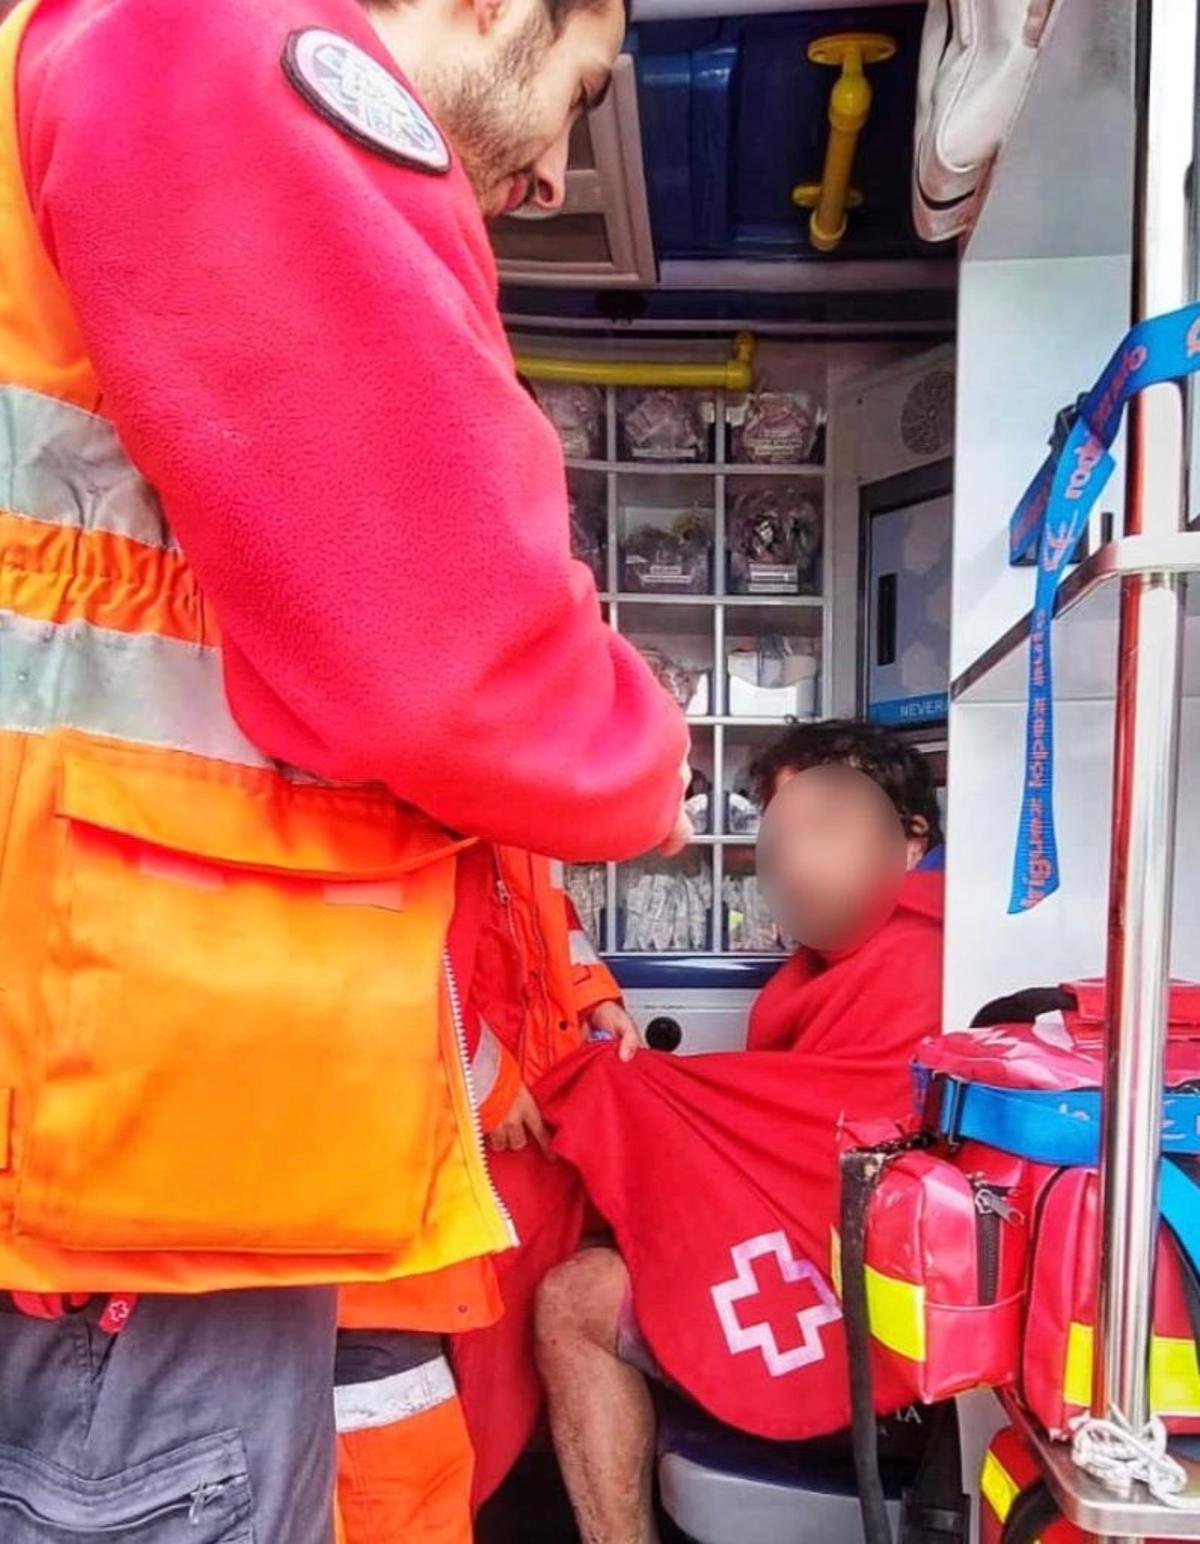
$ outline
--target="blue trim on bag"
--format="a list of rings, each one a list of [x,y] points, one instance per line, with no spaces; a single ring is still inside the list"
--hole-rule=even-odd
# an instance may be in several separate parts
[[[1095,1166],[1099,1160],[1102,1098],[1098,1090],[1051,1091],[1012,1089],[936,1075],[929,1081],[933,1130],[950,1141],[976,1140],[1037,1162],[1067,1166]],[[1169,1155],[1200,1155],[1200,1092],[1168,1092],[1164,1098],[1163,1149]]]
[[[1044,1091],[1015,1089],[977,1083],[932,1072],[917,1064],[917,1089],[923,1097],[926,1126],[948,1142],[976,1141],[1042,1164],[1064,1167],[1096,1167],[1100,1157],[1101,1097],[1099,1090]],[[1200,1091],[1167,1091],[1164,1102],[1161,1212],[1193,1264],[1200,1270],[1200,1185],[1177,1159],[1200,1154]]]

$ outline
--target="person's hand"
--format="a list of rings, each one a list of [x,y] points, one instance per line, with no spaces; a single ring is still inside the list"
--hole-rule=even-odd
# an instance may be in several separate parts
[[[690,844],[695,835],[693,824],[685,809],[686,794],[693,778],[689,756],[685,758],[680,770],[680,776],[682,788],[680,805],[674,826],[670,834],[659,850],[663,856],[671,857],[675,856]]]
[[[487,1137],[494,1151],[521,1150],[525,1148],[531,1136],[545,1154],[549,1155],[549,1135],[537,1104],[528,1088],[523,1083],[504,1117]]]
[[[622,1004],[614,1001],[599,1003],[592,1011],[588,1020],[590,1038],[611,1038],[617,1042],[619,1059],[623,1062],[629,1062],[643,1044],[636,1024]]]
[[[691,819],[681,805],[672,831],[659,850],[664,857],[674,857],[684,850],[694,840],[695,832]]]

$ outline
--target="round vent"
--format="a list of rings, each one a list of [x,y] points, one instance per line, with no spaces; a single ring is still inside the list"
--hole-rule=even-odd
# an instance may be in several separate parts
[[[938,370],[924,377],[914,385],[904,402],[901,412],[900,430],[904,447],[913,455],[932,456],[950,446],[954,431],[954,375],[949,370]]]

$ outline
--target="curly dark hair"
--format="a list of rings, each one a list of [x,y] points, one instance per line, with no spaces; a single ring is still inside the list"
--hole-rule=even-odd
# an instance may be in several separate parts
[[[765,808],[774,793],[778,774],[789,770],[800,771],[821,765],[838,764],[851,766],[867,774],[882,788],[898,811],[908,836],[925,836],[929,849],[940,846],[944,839],[932,768],[923,754],[898,737],[877,726],[861,721],[844,720],[815,723],[792,722],[783,735],[754,760],[749,769],[750,785],[759,808]]]

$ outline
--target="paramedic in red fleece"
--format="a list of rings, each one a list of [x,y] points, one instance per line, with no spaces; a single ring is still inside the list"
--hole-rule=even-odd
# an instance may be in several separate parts
[[[219,1153],[247,1182],[203,1187],[206,1132],[220,1128],[221,1097],[196,1102],[194,1187],[243,1248],[195,1243],[184,1221],[123,1207],[120,1226],[137,1232],[142,1291],[126,1327],[102,1295],[130,1290],[122,1253],[58,1252],[0,1290],[1,1536],[57,1527],[173,1538],[190,1516],[197,1539],[253,1532],[265,1544],[326,1544],[332,1532],[334,1289],[322,1280],[369,1280],[422,1255],[438,1268],[477,1257],[509,1236],[481,1173],[438,955],[450,889],[378,880],[368,861],[394,833],[452,854],[458,833],[573,859],[615,859],[684,843],[685,722],[634,650],[605,627],[590,574],[570,557],[564,466],[553,430],[516,381],[483,217],[529,201],[548,209],[561,201],[570,126],[605,94],[626,22],[618,0],[28,0],[0,28],[5,100],[0,108],[0,390],[5,391],[6,529],[69,568],[5,594],[55,678],[0,672],[0,773],[13,781],[63,733],[115,737],[161,809],[166,772],[184,755],[235,815],[215,886],[178,864],[179,906],[207,912],[244,953],[244,977],[208,966],[269,1076],[229,1061],[228,1088],[280,1116],[295,1150],[267,1153],[252,1119]],[[300,1010],[341,1015],[317,1053],[299,1054],[286,989],[298,962],[221,919],[252,884],[271,917],[291,905],[326,928],[300,979],[322,976]],[[303,1162],[335,1178],[342,1204],[311,1208],[302,1232],[255,1233],[258,1190],[283,1199]],[[160,1029],[176,1045],[189,988],[180,951],[207,956],[204,933],[154,938]],[[394,1171],[353,1118],[354,1087],[421,1151],[424,1172]],[[360,1245],[359,1216],[392,1217],[390,1198],[411,1187],[411,1232]],[[288,818],[300,803],[344,842],[332,872]],[[349,1093],[337,1132],[310,1142],[323,1071]],[[430,918],[420,965],[383,947],[405,915]],[[369,1057],[343,1051],[370,995],[380,1036]],[[0,784],[0,844],[10,873],[9,810],[23,806]],[[7,970],[2,1027],[5,1051],[21,1027]],[[171,883],[149,860],[129,863],[130,885]],[[348,938],[380,969],[356,969],[329,939]],[[3,1211],[4,1246],[33,1250]],[[120,692],[128,660],[155,674]],[[5,1152],[25,1163],[24,1130]],[[154,1125],[154,1083],[139,1121]],[[4,1103],[25,1119],[24,1089]]]
[[[796,1439],[840,1429],[848,1420],[844,1335],[831,1270],[830,1239],[838,1214],[837,1127],[843,1116],[902,1117],[911,1105],[910,1062],[918,1041],[941,1028],[942,875],[932,871],[941,839],[933,778],[922,756],[882,732],[859,726],[836,724],[793,728],[756,768],[759,797],[766,805],[758,869],[776,885],[775,914],[822,949],[801,948],[762,991],[752,1012],[748,1052],[677,1059],[643,1051],[628,1064],[600,1051],[556,1069],[537,1089],[544,1115],[557,1129],[555,1151],[579,1170],[591,1200],[614,1231],[616,1247],[586,1249],[545,1278],[538,1307],[537,1342],[555,1444],[585,1544],[650,1544],[656,1537],[651,1506],[653,1411],[646,1376],[674,1383],[723,1421],[770,1438]],[[881,1406],[893,1398],[880,1380]]]

